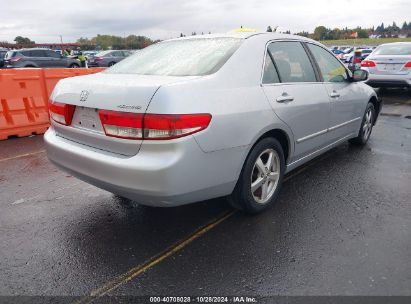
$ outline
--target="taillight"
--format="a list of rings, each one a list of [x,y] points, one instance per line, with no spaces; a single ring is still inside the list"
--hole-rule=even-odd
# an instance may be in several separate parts
[[[144,117],[144,139],[171,139],[186,136],[198,132],[208,127],[211,120],[211,114],[146,114]]]
[[[411,60],[409,63],[408,61],[405,65],[405,67],[410,68],[411,68]]]
[[[103,57],[94,57],[95,62],[96,61],[100,61],[104,59]]]
[[[361,67],[375,67],[376,65],[377,64],[373,61],[369,60],[363,60],[361,63]]]
[[[121,112],[105,110],[99,110],[99,114],[100,118],[102,124],[106,135],[109,136],[130,139],[142,139],[142,132],[143,114],[135,113]]]
[[[49,110],[50,116],[55,122],[68,126],[66,125],[71,125],[72,120],[75,109],[75,105],[71,105],[52,101],[50,99],[49,104]]]
[[[353,63],[361,63],[361,58],[360,57],[356,57],[355,59],[354,57]]]
[[[106,135],[114,137],[130,139],[165,140],[177,138],[189,135],[200,131],[208,127],[211,120],[211,114],[145,114],[100,110],[99,115]]]

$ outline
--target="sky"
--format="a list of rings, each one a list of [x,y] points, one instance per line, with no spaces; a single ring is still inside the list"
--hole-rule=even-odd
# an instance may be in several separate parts
[[[13,41],[16,36],[20,35],[41,43],[50,42],[59,42],[61,38],[65,42],[74,42],[81,37],[93,37],[99,34],[126,36],[131,34],[147,36],[154,39],[165,39],[177,37],[182,33],[189,35],[193,32],[216,33],[226,32],[242,26],[264,31],[268,25],[277,26],[281,31],[289,30],[293,33],[304,31],[312,32],[316,26],[321,25],[332,28],[339,27],[372,27],[382,23],[391,24],[394,20],[400,27],[404,21],[411,22],[411,0],[313,0],[309,1],[297,0],[286,0],[282,1],[272,0],[247,1],[235,0],[122,0],[110,1],[104,0],[96,1],[74,0],[67,1],[23,0],[1,0],[0,21],[0,41]]]

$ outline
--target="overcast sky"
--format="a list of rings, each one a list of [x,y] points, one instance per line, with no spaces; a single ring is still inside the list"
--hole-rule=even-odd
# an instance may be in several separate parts
[[[175,37],[181,33],[190,34],[194,31],[207,33],[226,32],[241,25],[265,31],[267,25],[276,26],[283,30],[290,29],[292,33],[304,30],[312,32],[316,25],[324,25],[328,27],[369,27],[383,23],[387,24],[395,21],[401,26],[404,21],[411,22],[411,0],[286,0],[282,1],[270,0],[247,1],[235,0],[121,0],[111,1],[103,0],[97,1],[73,0],[65,1],[25,0],[11,1],[4,0],[0,12],[0,41],[12,41],[16,35],[26,36],[37,42],[58,42],[61,34],[64,42],[74,42],[80,37],[92,37],[98,34],[109,34],[122,36],[131,34],[144,35],[157,39],[165,39]]]

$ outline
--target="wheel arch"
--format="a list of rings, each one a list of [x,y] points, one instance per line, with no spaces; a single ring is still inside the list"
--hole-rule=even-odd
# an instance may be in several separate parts
[[[374,107],[376,114],[374,118],[374,123],[375,125],[379,112],[380,114],[381,106],[381,105],[376,96],[371,96],[371,97],[368,102],[368,103],[372,103]]]
[[[287,129],[277,125],[267,128],[257,135],[250,145],[246,152],[242,161],[241,166],[236,174],[237,180],[243,170],[246,161],[252,150],[258,142],[265,138],[270,137],[277,139],[280,143],[283,149],[286,167],[289,162],[294,152],[293,136],[291,130],[287,130]]]
[[[270,137],[277,139],[281,145],[283,149],[285,161],[287,165],[290,156],[291,148],[292,148],[290,138],[287,133],[287,132],[282,129],[276,128],[275,128],[268,131],[267,131],[258,138],[255,142],[252,147],[254,147],[259,141],[265,138]],[[249,150],[251,151],[252,148]]]

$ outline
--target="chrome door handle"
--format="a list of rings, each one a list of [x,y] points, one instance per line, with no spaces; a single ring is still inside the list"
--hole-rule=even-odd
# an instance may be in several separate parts
[[[280,103],[286,102],[290,102],[294,100],[294,97],[289,95],[285,93],[282,94],[282,95],[276,98],[276,101]]]
[[[334,91],[330,94],[331,99],[332,98],[336,98],[340,97],[340,94],[338,92]]]

